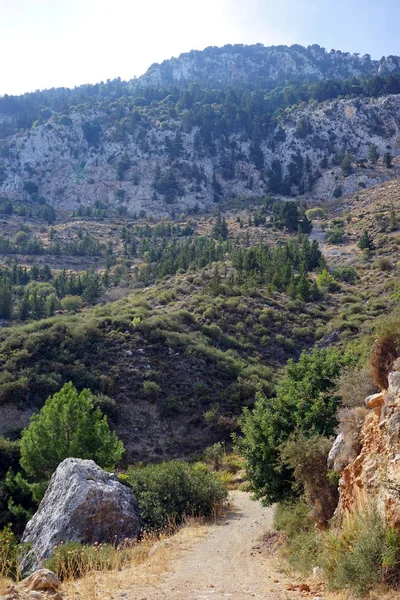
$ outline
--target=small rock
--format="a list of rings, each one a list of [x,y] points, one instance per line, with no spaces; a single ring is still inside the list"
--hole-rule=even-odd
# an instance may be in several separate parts
[[[39,569],[24,579],[18,584],[17,589],[23,591],[55,591],[59,589],[61,584],[60,580],[55,573],[47,569]]]
[[[316,578],[322,578],[324,573],[324,570],[320,567],[317,566],[313,568],[313,577]]]
[[[310,588],[308,584],[303,583],[298,586],[298,590],[301,592],[310,592]]]
[[[41,592],[37,591],[31,591],[29,594],[29,598],[33,600],[43,600],[43,596]]]

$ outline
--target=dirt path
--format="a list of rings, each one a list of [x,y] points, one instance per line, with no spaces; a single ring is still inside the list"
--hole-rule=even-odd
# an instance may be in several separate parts
[[[131,600],[246,600],[252,598],[259,600],[280,600],[288,597],[285,589],[268,567],[269,560],[266,553],[260,551],[264,536],[272,526],[272,508],[264,508],[257,502],[252,501],[247,493],[234,492],[231,497],[233,508],[229,515],[216,524],[208,527],[205,536],[196,541],[184,554],[173,560],[172,569],[164,575],[161,581],[151,586],[141,587],[134,586],[119,596]]]

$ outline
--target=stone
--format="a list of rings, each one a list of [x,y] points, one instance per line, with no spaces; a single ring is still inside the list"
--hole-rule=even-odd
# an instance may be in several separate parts
[[[59,579],[55,573],[47,569],[39,569],[24,579],[18,584],[17,589],[22,590],[30,591],[57,590],[60,588],[61,583]]]
[[[340,454],[340,452],[344,444],[344,437],[342,433],[338,433],[340,434],[337,436],[329,453],[327,463],[328,469],[332,469],[336,470],[334,464],[335,466],[335,461],[336,461]]]
[[[398,395],[400,392],[400,371],[394,371],[388,374],[388,393],[392,395]]]
[[[319,566],[315,566],[313,569],[313,577],[317,579],[318,579],[322,578],[324,574],[324,570],[320,567]]]
[[[116,476],[103,470],[91,460],[68,458],[60,464],[50,480],[49,486],[37,512],[28,523],[23,534],[22,541],[31,545],[32,550],[22,565],[24,572],[29,572],[43,560],[50,556],[56,546],[68,542],[79,542],[84,544],[105,543],[117,544],[137,537],[143,527],[139,512],[139,508],[131,490],[120,482]]]
[[[373,410],[376,415],[379,416],[381,415],[381,409],[383,405],[385,400],[385,396],[381,391],[380,393],[374,394],[367,397],[364,402],[367,407]]]

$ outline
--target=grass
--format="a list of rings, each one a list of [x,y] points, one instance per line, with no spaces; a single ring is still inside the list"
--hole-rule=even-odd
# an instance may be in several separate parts
[[[70,600],[77,600],[83,598],[87,600],[97,600],[101,598],[109,598],[121,592],[129,593],[130,589],[136,595],[142,588],[155,585],[169,568],[172,561],[176,559],[193,543],[201,539],[206,534],[207,526],[200,520],[189,519],[171,538],[169,534],[159,536],[151,535],[129,549],[123,550],[123,565],[120,557],[115,556],[113,560],[116,568],[109,569],[108,565],[101,569],[89,570],[78,580],[73,578],[72,574],[64,580],[61,591]]]

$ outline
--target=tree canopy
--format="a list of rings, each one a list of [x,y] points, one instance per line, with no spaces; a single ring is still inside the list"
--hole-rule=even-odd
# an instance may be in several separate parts
[[[94,398],[90,390],[86,389],[79,393],[70,381],[57,393],[47,399],[45,404],[39,413],[32,416],[29,427],[22,432],[21,447],[21,465],[27,474],[36,481],[43,481],[49,478],[60,462],[69,457],[92,459],[100,466],[104,468],[113,468],[123,455],[124,449],[123,445],[114,432],[111,432],[106,417],[102,415],[100,409],[94,407]]]

